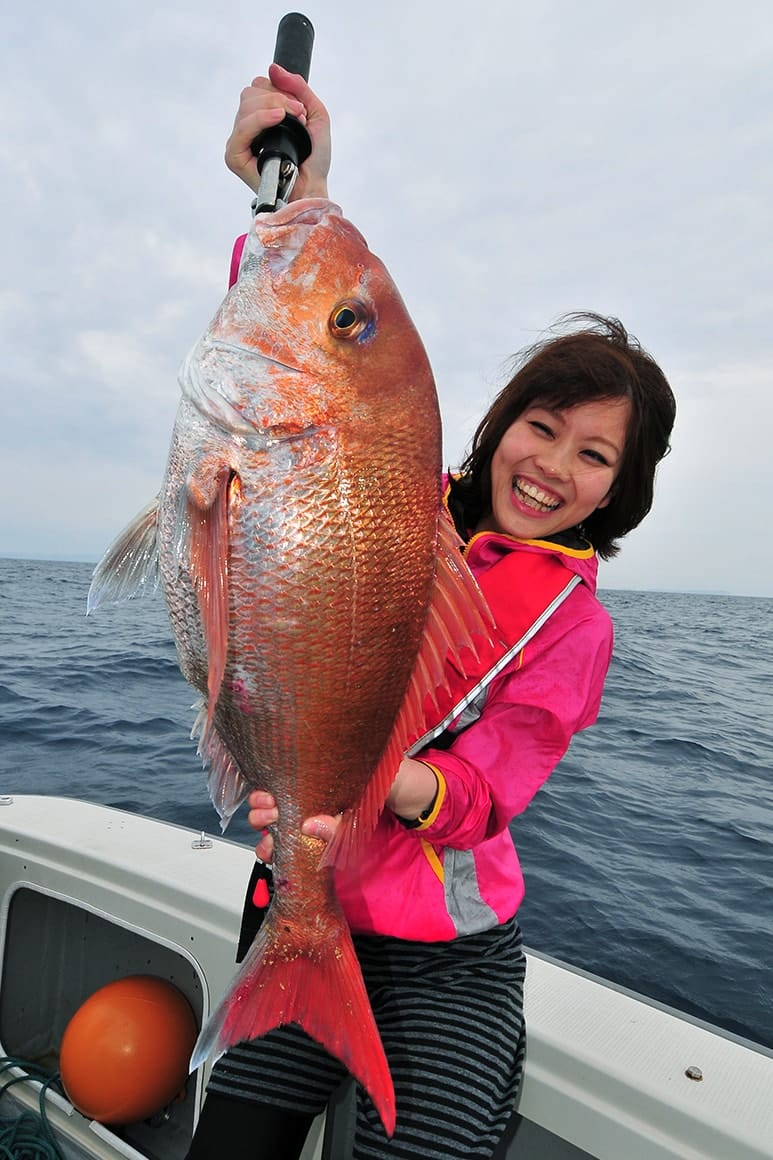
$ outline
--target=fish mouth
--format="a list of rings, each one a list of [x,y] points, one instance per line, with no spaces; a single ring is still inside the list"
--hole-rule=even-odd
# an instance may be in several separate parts
[[[257,214],[254,220],[255,231],[260,233],[292,224],[299,225],[314,225],[330,217],[342,218],[343,214],[340,206],[326,198],[303,198],[289,203],[272,212]]]
[[[258,256],[271,255],[269,261],[277,263],[278,268],[286,268],[303,248],[310,235],[318,228],[329,231],[332,235],[345,234],[367,251],[367,243],[361,233],[346,219],[340,206],[326,198],[305,198],[287,204],[276,211],[257,214],[247,236],[246,253]]]

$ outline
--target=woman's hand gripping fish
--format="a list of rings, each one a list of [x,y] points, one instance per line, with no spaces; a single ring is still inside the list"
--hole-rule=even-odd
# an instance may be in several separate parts
[[[425,351],[390,276],[354,227],[326,200],[309,198],[254,219],[239,278],[180,372],[182,395],[161,495],[113,544],[95,571],[88,606],[133,595],[161,578],[183,674],[204,698],[195,730],[223,828],[251,788],[268,789],[276,798],[281,820],[275,836],[275,894],[268,916],[224,999],[201,1033],[191,1065],[281,1024],[296,1022],[343,1063],[370,1094],[390,1135],[396,1122],[392,1082],[345,920],[335,897],[321,841],[300,835],[302,821],[311,815],[346,813],[328,860],[350,861],[372,831],[405,749],[423,732],[433,690],[441,684],[444,657],[486,631],[486,612],[440,504],[441,435],[436,391]]]

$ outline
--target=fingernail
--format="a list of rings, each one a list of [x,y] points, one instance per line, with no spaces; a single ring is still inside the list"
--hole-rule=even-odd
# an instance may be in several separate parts
[[[325,823],[317,820],[312,820],[302,826],[303,832],[308,836],[324,839],[328,838],[330,834],[329,826]]]

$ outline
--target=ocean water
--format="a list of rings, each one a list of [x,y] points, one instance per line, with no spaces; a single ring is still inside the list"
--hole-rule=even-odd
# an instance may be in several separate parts
[[[512,824],[528,886],[520,917],[526,944],[773,1048],[773,600],[714,595],[604,591],[600,595],[616,622],[616,647],[599,723],[573,741],[570,751],[525,813]],[[156,595],[84,616],[90,565],[0,559],[0,791],[81,797],[211,832],[219,832],[190,734],[194,696],[180,674],[162,600]],[[252,836],[241,811],[227,836],[250,844]]]

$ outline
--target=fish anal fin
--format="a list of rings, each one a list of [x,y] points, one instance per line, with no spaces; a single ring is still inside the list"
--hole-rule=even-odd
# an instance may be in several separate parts
[[[199,1036],[190,1064],[192,1071],[210,1055],[219,1056],[233,1044],[260,1037],[277,1026],[296,1023],[343,1064],[370,1095],[389,1136],[393,1134],[395,1123],[395,1094],[389,1069],[347,925],[340,914],[334,930],[327,932],[324,939],[292,950],[281,946],[275,932],[282,922],[273,922],[271,910],[227,992]]]
[[[210,720],[209,708],[206,702],[202,700],[190,737],[198,742],[197,752],[207,770],[207,781],[210,798],[220,818],[221,831],[225,831],[231,819],[249,792],[249,786],[242,774],[239,765],[214,724]]]
[[[116,538],[107,550],[94,570],[87,598],[87,615],[103,603],[118,603],[157,589],[159,581],[159,562],[157,538],[158,508],[157,497],[138,514]]]
[[[238,480],[228,465],[204,458],[190,471],[186,489],[187,509],[188,547],[191,573],[196,589],[205,642],[207,647],[209,724],[219,695],[225,670],[228,645],[228,515],[229,499]]]

